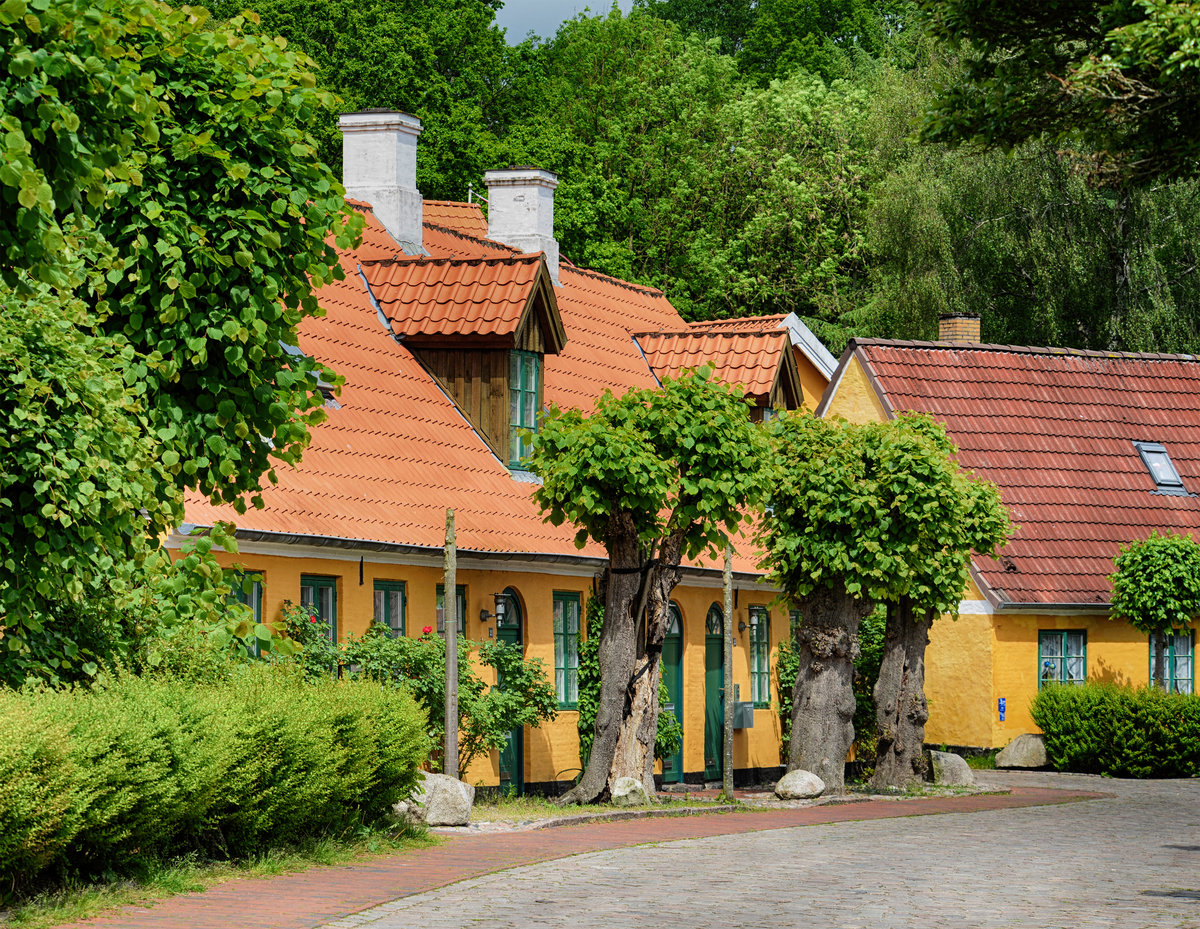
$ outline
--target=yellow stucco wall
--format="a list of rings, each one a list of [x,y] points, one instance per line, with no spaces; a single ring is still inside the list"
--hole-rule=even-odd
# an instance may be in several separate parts
[[[268,624],[279,617],[285,600],[298,602],[302,574],[336,579],[338,638],[365,632],[373,617],[375,580],[405,582],[407,635],[420,636],[423,627],[436,625],[436,588],[443,578],[441,568],[428,565],[382,564],[363,559],[361,583],[359,560],[257,553],[245,543],[239,556],[219,555],[225,565],[238,565],[263,576],[263,618]],[[495,635],[494,621],[480,622],[480,610],[494,608],[493,594],[510,586],[517,591],[523,606],[525,656],[540,658],[550,677],[554,669],[553,596],[556,591],[577,592],[583,606],[591,595],[592,577],[519,571],[458,569],[457,583],[466,587],[466,637],[481,641]],[[710,605],[722,599],[721,589],[684,585],[677,588],[673,597],[683,614],[683,713],[685,775],[703,772],[705,617]],[[525,733],[525,782],[540,783],[574,778],[580,766],[576,711],[560,710],[557,718]],[[779,724],[774,709],[758,709],[753,729],[734,732],[734,769],[773,767],[779,764]],[[737,631],[738,621],[749,621],[749,605],[767,606],[774,594],[764,591],[740,590],[735,611],[734,683],[740,686],[742,700],[750,699],[749,635]],[[499,784],[498,753],[475,760],[464,779],[483,786]],[[787,611],[771,606],[772,688],[775,692],[774,664],[776,647],[788,633]]]
[[[937,744],[980,746],[990,745],[994,705],[992,681],[993,656],[991,615],[962,614],[955,622],[946,615],[934,623],[930,631],[930,643],[926,653],[926,695],[929,707],[929,719],[926,726],[926,742]]]
[[[815,410],[826,388],[828,381],[824,373],[813,364],[798,348],[794,353],[796,358],[802,392],[802,406],[810,411]]]
[[[857,357],[851,356],[837,383],[833,397],[825,413],[825,417],[840,417],[854,423],[877,422],[885,420],[887,415]]]

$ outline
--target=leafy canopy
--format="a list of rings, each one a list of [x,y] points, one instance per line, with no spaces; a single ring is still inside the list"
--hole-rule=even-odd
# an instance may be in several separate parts
[[[907,596],[929,612],[955,614],[968,576],[970,552],[991,553],[1004,543],[1011,527],[995,486],[969,477],[951,458],[954,449],[941,425],[923,415],[904,415],[890,422],[861,424],[789,414],[778,420],[774,431],[775,459],[780,465],[758,538],[766,553],[763,564],[773,581],[790,597],[802,597],[820,587],[843,585],[852,596],[874,601],[894,601]]]
[[[679,533],[683,558],[720,550],[763,495],[761,464],[768,450],[764,431],[749,420],[747,403],[737,389],[717,382],[708,367],[663,380],[661,388],[632,390],[619,397],[607,390],[589,415],[552,406],[543,418],[527,465],[544,480],[533,496],[550,523],[560,525],[566,520],[579,527],[575,542],[581,548],[589,538],[607,546],[613,517],[632,519],[640,543],[647,549],[669,534]]]
[[[1114,561],[1115,573],[1109,578],[1113,586],[1111,613],[1113,619],[1127,621],[1137,629],[1148,634],[1164,633],[1185,627],[1200,614],[1200,545],[1189,535],[1159,535],[1153,532],[1149,538],[1124,545]]]
[[[1155,178],[1194,177],[1200,165],[1200,141],[1193,130],[1200,118],[1200,47],[1200,10],[1193,4],[1161,0],[1118,0],[1108,3],[980,3],[975,0],[921,0],[932,34],[952,45],[966,44],[965,79],[947,86],[924,127],[925,137],[940,140],[976,140],[1006,149],[1041,134],[1087,149],[1096,175],[1122,181],[1147,182]]]

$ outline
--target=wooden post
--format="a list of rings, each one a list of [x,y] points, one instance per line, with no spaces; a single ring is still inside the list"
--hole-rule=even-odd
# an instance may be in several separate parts
[[[723,642],[724,646],[723,663],[724,695],[722,792],[725,801],[732,801],[734,797],[733,756],[733,733],[735,688],[733,682],[733,627],[732,568],[733,545],[729,542],[726,550],[723,576],[724,616]]]
[[[446,675],[444,714],[444,727],[445,735],[443,772],[456,778],[460,776],[458,764],[458,686],[457,633],[458,627],[456,581],[456,543],[454,510],[447,509],[444,561],[443,605]]]

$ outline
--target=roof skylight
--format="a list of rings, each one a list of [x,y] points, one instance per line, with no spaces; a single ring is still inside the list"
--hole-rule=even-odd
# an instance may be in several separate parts
[[[1184,485],[1164,445],[1160,443],[1142,442],[1134,442],[1135,446],[1156,484],[1156,492],[1177,495],[1188,495]]]

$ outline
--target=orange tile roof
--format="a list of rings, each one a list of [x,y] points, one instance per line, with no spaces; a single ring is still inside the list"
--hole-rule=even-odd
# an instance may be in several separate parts
[[[542,266],[541,254],[482,258],[438,258],[408,257],[362,262],[362,271],[379,306],[398,336],[482,336],[513,335],[530,300]]]
[[[487,237],[488,225],[479,205],[474,203],[469,204],[451,201],[424,200],[423,205],[423,222],[452,228],[464,233],[481,238]]]
[[[694,369],[706,364],[713,368],[715,376],[724,383],[742,387],[747,395],[761,401],[768,400],[790,343],[788,331],[781,329],[772,332],[739,330],[712,332],[703,330],[669,333],[640,333],[636,337],[648,363],[659,379],[667,376],[674,377],[686,370]]]
[[[700,320],[689,323],[689,328],[713,332],[756,332],[783,328],[786,313],[761,316],[711,320]]]
[[[325,317],[304,319],[299,330],[299,347],[343,375],[346,382],[297,467],[278,466],[279,484],[264,489],[265,508],[240,515],[192,494],[187,499],[187,522],[198,525],[231,518],[242,531],[438,550],[442,547],[446,507],[455,508],[459,547],[465,552],[604,558],[602,547],[592,544],[576,550],[573,529],[545,524],[530,497],[533,485],[515,479],[411,353],[382,326],[359,269],[395,304],[412,282],[407,275],[431,275],[411,295],[433,315],[450,306],[475,308],[472,287],[495,288],[503,308],[529,268],[540,267],[541,256],[517,256],[513,249],[472,235],[470,218],[479,208],[443,211],[454,226],[426,222],[423,244],[429,258],[406,257],[365,204],[354,204],[367,219],[360,247],[338,252],[346,276],[317,292]],[[662,293],[562,263],[561,286],[554,289],[567,341],[562,353],[544,358],[544,390],[546,401],[590,410],[602,390],[654,386],[656,381],[633,338],[632,331],[683,330],[686,325]],[[735,558],[735,571],[756,573],[753,548],[747,542]],[[465,271],[456,283],[431,276],[434,269]],[[480,308],[476,321],[500,326],[492,311]],[[493,277],[472,283],[464,273],[468,267]],[[443,305],[434,295],[453,293],[453,300]],[[415,319],[422,314],[396,314],[396,319]],[[706,566],[720,571],[720,559]]]

